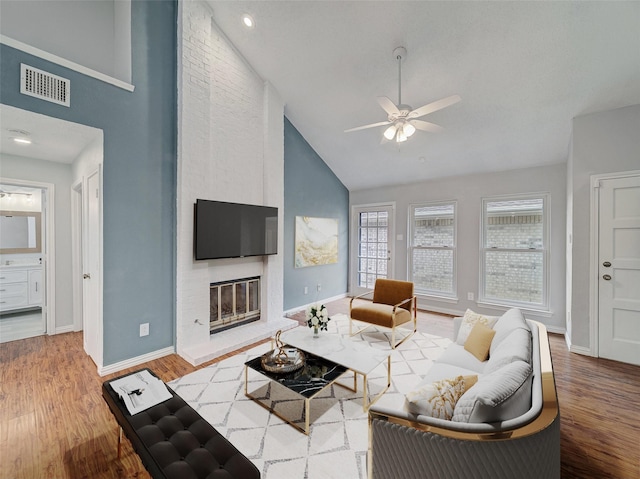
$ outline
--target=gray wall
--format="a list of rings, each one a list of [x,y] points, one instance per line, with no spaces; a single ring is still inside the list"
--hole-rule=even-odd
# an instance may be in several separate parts
[[[349,232],[348,215],[349,193],[346,188],[290,122],[285,117],[284,136],[284,306],[285,311],[317,301],[346,294],[347,288]],[[299,268],[294,267],[295,216],[305,216],[329,218],[337,218],[339,230],[338,263],[334,264]],[[321,291],[317,292],[317,283],[322,284]],[[304,286],[308,286],[308,295],[304,294]]]
[[[172,1],[132,2],[132,81],[136,91],[130,92],[0,44],[0,103],[102,129],[104,133],[104,210],[103,214],[104,294],[104,349],[103,366],[111,364],[174,345],[175,329],[175,281],[176,97],[176,3]],[[21,62],[71,80],[71,108],[65,107],[19,94],[19,78]],[[140,338],[138,328],[140,322],[150,322],[150,336]]]
[[[393,277],[399,279],[408,279],[408,249],[407,245],[408,231],[407,227],[409,206],[414,203],[457,200],[457,301],[445,301],[430,297],[419,298],[419,304],[421,308],[454,314],[464,313],[467,308],[488,314],[497,314],[505,310],[480,306],[474,301],[467,300],[467,293],[472,291],[477,300],[479,287],[480,237],[480,225],[482,205],[482,198],[492,196],[548,192],[550,196],[549,212],[550,216],[550,274],[549,293],[550,313],[525,312],[527,317],[541,321],[555,331],[563,332],[565,328],[564,314],[565,306],[565,260],[566,164],[559,164],[550,166],[484,174],[460,176],[413,184],[351,192],[350,202],[352,206],[376,203],[396,202],[395,235],[402,234],[403,239],[395,243],[395,259]]]
[[[572,216],[572,229],[573,245],[568,244],[567,250],[571,256],[572,269],[569,276],[571,297],[568,307],[572,320],[571,335],[571,345],[592,349],[589,333],[590,321],[589,309],[590,245],[590,179],[592,175],[640,169],[640,104],[623,108],[574,118],[573,130],[572,152],[569,161],[571,176],[569,196],[571,202],[569,212]]]

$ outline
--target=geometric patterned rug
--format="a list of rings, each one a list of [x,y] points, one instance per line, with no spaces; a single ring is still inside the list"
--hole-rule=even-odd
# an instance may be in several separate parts
[[[362,383],[359,375],[357,393],[334,384],[312,399],[310,405],[310,434],[306,435],[245,396],[244,362],[266,353],[270,348],[268,342],[168,383],[177,393],[257,466],[263,479],[357,479],[366,479],[367,473],[368,423],[362,407]],[[449,339],[417,332],[394,351],[391,357],[391,370],[392,384],[384,395],[403,394],[410,391],[450,343]],[[291,420],[304,423],[303,401],[296,395],[279,385],[264,380],[256,373],[249,372],[249,390],[263,401]],[[353,337],[352,341],[367,341],[372,347],[390,349],[389,340],[390,331],[371,327],[362,333]],[[369,375],[370,397],[374,396],[386,383],[386,361]],[[348,336],[348,317],[337,313],[329,323],[329,332]],[[353,386],[352,372],[348,372],[338,381]]]

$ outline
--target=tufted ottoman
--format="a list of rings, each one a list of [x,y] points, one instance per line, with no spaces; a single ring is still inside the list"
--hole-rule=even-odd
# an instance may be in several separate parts
[[[131,416],[124,403],[110,385],[111,380],[103,383],[102,392],[104,398],[120,427],[120,433],[124,432],[147,469],[153,478],[182,479],[252,479],[261,477],[258,469],[225,438],[172,390],[168,388],[173,397],[155,406]],[[120,441],[118,447],[118,457],[120,452]]]

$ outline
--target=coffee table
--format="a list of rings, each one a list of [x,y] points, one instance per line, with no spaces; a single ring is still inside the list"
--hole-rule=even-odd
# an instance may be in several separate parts
[[[391,383],[391,358],[392,350],[380,350],[362,342],[357,342],[333,333],[325,333],[315,339],[308,328],[299,327],[281,334],[281,341],[306,353],[308,365],[314,366],[310,370],[306,367],[296,372],[283,375],[266,371],[261,367],[260,356],[245,363],[245,395],[257,402],[293,426],[307,434],[309,433],[309,416],[310,400],[326,387],[334,383],[357,393],[357,375],[363,375],[363,410],[365,411],[387,390]],[[248,372],[249,368],[295,392],[305,399],[305,428],[301,427],[276,412],[248,392]],[[387,362],[387,384],[373,399],[369,400],[368,375],[386,360]],[[353,388],[336,381],[347,370],[353,371]],[[326,373],[314,376],[311,371],[322,371]]]

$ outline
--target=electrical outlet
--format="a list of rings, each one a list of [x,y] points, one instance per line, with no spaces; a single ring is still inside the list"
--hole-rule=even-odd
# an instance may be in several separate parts
[[[307,295],[308,293],[308,286],[304,286],[304,294]]]
[[[473,301],[474,299],[474,293],[472,292],[468,292],[467,297],[468,300]]]
[[[139,329],[139,336],[141,337],[149,335],[149,323],[141,323]]]
[[[321,290],[321,285],[319,282],[317,285],[317,291],[320,292]]]

